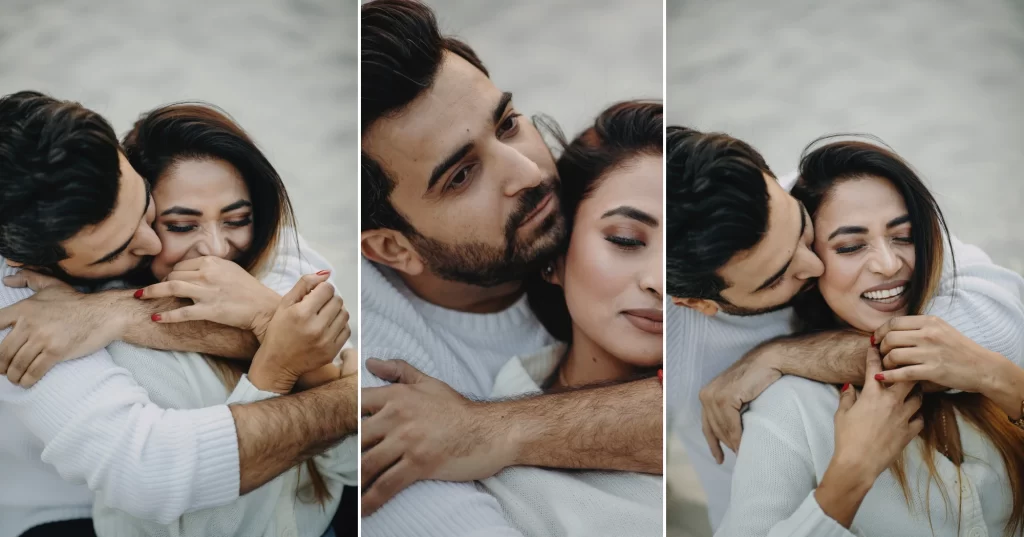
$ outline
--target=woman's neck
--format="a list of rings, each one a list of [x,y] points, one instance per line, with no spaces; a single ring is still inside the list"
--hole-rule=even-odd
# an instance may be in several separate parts
[[[599,345],[580,330],[577,325],[573,324],[572,329],[572,342],[568,350],[567,355],[560,368],[555,384],[560,387],[577,386],[621,380],[630,377],[637,372],[635,367],[617,358]]]

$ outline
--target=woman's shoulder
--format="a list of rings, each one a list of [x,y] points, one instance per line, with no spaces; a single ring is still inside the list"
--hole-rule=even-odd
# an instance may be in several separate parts
[[[762,419],[776,423],[782,422],[794,424],[805,422],[817,423],[825,416],[830,424],[838,405],[839,397],[838,390],[835,386],[797,376],[785,375],[770,386],[750,404],[748,411],[744,415],[744,420],[749,417]]]

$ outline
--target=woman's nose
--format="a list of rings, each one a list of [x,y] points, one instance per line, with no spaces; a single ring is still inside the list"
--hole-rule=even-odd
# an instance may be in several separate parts
[[[210,232],[203,237],[197,245],[197,251],[200,255],[207,256],[213,256],[221,258],[227,258],[230,248],[226,237],[219,233],[215,232]]]
[[[869,269],[877,273],[886,277],[894,276],[900,269],[902,265],[902,261],[900,259],[892,249],[888,243],[873,247],[874,251],[869,264]]]

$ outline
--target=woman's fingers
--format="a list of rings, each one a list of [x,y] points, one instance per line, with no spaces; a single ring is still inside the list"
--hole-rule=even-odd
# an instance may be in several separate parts
[[[891,385],[885,390],[898,400],[903,403],[918,384],[911,382],[904,382]]]
[[[856,393],[856,389],[849,384],[845,384],[841,390],[839,406],[837,410],[837,415],[840,415],[846,412],[853,406],[857,399]]]
[[[150,299],[174,297],[179,298],[186,298],[198,301],[206,296],[206,289],[194,283],[178,280],[157,283],[141,289],[141,294],[137,293],[136,297],[142,299]]]
[[[213,318],[212,309],[201,304],[196,304],[152,315],[152,320],[159,323],[177,323],[191,321],[210,320]]]
[[[874,332],[874,339],[875,343],[881,342],[890,332],[897,331],[917,330],[924,326],[926,322],[926,316],[908,316],[892,317]]]
[[[898,384],[922,382],[930,381],[935,383],[934,374],[934,368],[926,364],[912,365],[889,370],[884,373],[885,377],[884,382],[892,384]]]
[[[203,272],[196,270],[173,270],[165,279],[165,281],[172,281],[176,280],[180,281],[193,282],[203,280]]]
[[[882,368],[881,359],[878,351],[874,346],[870,346],[866,353],[865,379],[863,389],[864,393],[872,393],[876,391],[880,388],[879,383],[874,376],[882,372]]]
[[[920,336],[917,330],[904,330],[902,331],[894,331],[888,332],[881,340],[875,339],[879,347],[879,351],[882,356],[887,356],[892,350],[900,348],[913,347],[919,344]]]
[[[905,366],[920,364],[927,356],[927,351],[917,347],[904,347],[894,349],[886,355],[882,362],[883,367],[887,370],[895,369]],[[888,378],[888,370],[883,374]]]

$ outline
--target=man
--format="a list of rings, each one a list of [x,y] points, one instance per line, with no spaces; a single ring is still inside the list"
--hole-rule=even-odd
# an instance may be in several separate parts
[[[864,378],[865,354],[874,339],[849,331],[834,331],[789,337],[792,313],[787,304],[825,269],[812,250],[813,225],[805,208],[787,192],[797,177],[781,185],[760,155],[750,145],[724,134],[704,133],[681,127],[667,128],[667,206],[668,210],[667,253],[668,292],[679,307],[670,308],[667,341],[669,416],[706,491],[712,527],[718,528],[729,502],[734,452],[740,449],[741,410],[784,373],[835,384],[856,383]],[[982,251],[954,240],[957,287],[943,285],[920,321],[925,324],[912,328],[890,323],[893,333],[901,330],[906,342],[927,349],[931,344],[922,335],[949,325],[985,347],[1020,363],[1024,341],[1019,333],[1012,334],[991,328],[1001,322],[1024,323],[1024,278],[993,264]],[[944,282],[953,276],[951,271],[942,274]]]
[[[155,214],[147,183],[128,164],[111,127],[102,117],[76,103],[58,100],[35,92],[21,92],[0,98],[0,263],[5,283],[0,289],[0,304],[7,328],[0,335],[0,405],[0,470],[6,486],[0,488],[0,535],[89,534],[92,492],[103,495],[107,504],[141,518],[168,524],[185,512],[227,504],[356,431],[354,379],[350,377],[306,392],[251,404],[168,411],[153,405],[144,391],[96,343],[115,330],[133,344],[170,350],[195,351],[236,358],[252,358],[257,344],[251,332],[203,322],[175,324],[151,322],[150,315],[181,306],[176,300],[141,301],[130,290],[83,294],[18,268],[28,268],[76,284],[97,283],[139,271],[162,246],[151,227]],[[69,355],[48,356],[18,338],[35,325],[51,321],[82,330],[63,335],[67,345],[95,350],[83,358],[50,366]],[[277,357],[254,361],[249,377],[239,384],[240,390],[255,390],[279,376],[291,357]],[[38,307],[54,300],[69,304],[59,319],[45,318],[55,309]],[[28,280],[36,282],[37,294],[21,286]]]
[[[661,473],[661,389],[658,379],[498,403],[474,403],[467,398],[485,398],[501,365],[514,356],[533,352],[552,341],[525,301],[523,278],[545,266],[565,236],[565,221],[558,209],[558,186],[553,157],[536,129],[515,110],[511,95],[496,88],[479,58],[466,43],[440,35],[431,9],[410,0],[377,0],[362,6],[362,286],[361,334],[364,357],[405,361],[365,360],[362,413],[372,415],[362,423],[363,532],[367,535],[520,535],[503,517],[496,500],[469,483],[422,480],[469,481],[486,477],[509,465],[631,470]]]

